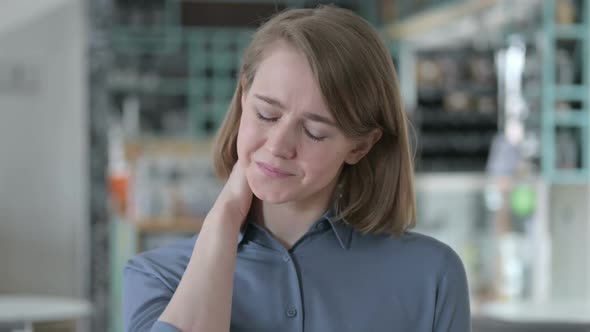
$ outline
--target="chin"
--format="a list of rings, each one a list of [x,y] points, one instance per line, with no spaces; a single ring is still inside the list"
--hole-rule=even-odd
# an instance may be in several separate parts
[[[270,181],[260,175],[257,171],[250,168],[246,173],[246,177],[251,190],[258,199],[262,201],[274,204],[279,204],[289,202],[294,200],[297,198],[292,185],[283,183],[281,184]]]
[[[293,197],[292,193],[286,192],[284,191],[284,187],[282,191],[271,190],[268,188],[260,188],[251,184],[251,188],[254,195],[260,200],[268,203],[275,204],[279,204],[288,202],[293,201]]]

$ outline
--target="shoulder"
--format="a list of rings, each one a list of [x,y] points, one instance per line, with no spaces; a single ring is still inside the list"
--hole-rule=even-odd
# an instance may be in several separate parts
[[[356,244],[362,247],[377,248],[376,250],[369,250],[375,255],[379,256],[388,263],[389,266],[396,269],[402,266],[407,272],[415,274],[422,274],[434,277],[439,280],[450,271],[460,273],[464,272],[463,264],[458,254],[448,245],[430,236],[411,231],[408,231],[398,237],[384,236],[370,237],[366,237]]]
[[[445,283],[450,282],[466,283],[466,278],[464,266],[460,257],[456,251],[448,245],[432,237],[422,234],[414,232],[408,232],[399,239],[404,246],[411,260],[415,261],[426,268],[431,273],[436,276],[440,287],[441,282]]]
[[[445,264],[461,261],[456,251],[446,244],[430,236],[415,232],[407,232],[399,238],[400,245],[408,249],[408,253],[418,259],[434,262],[438,261]]]
[[[133,274],[135,275],[139,274],[147,278],[159,279],[164,284],[172,289],[175,289],[186,268],[190,259],[197,235],[190,238],[178,241],[170,245],[140,253],[129,260],[126,265],[124,271],[125,275]]]

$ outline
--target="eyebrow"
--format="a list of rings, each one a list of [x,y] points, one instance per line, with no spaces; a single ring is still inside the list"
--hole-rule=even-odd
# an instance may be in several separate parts
[[[304,112],[304,117],[312,121],[324,123],[332,126],[337,127],[337,125],[335,122],[328,118],[318,114],[310,112]],[[286,110],[286,106],[279,101],[273,98],[266,96],[258,94],[254,94],[255,97],[271,105],[283,110]]]

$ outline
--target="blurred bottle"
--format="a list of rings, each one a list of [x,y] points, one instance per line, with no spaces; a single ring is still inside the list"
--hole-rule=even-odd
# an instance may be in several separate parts
[[[555,18],[558,24],[573,24],[576,20],[576,7],[573,0],[557,0],[556,3],[556,7]]]
[[[125,155],[124,140],[123,132],[119,126],[114,125],[109,129],[108,136],[108,154],[107,177],[107,185],[110,197],[111,205],[116,214],[120,215],[124,215],[127,210],[129,179],[129,169]]]

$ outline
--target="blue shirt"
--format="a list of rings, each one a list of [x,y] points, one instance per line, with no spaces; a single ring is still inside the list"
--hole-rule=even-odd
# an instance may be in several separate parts
[[[470,310],[467,281],[463,265],[457,254],[448,246],[430,237],[412,232],[407,232],[399,238],[382,235],[363,235],[344,222],[332,220],[332,213],[327,211],[289,251],[265,229],[257,224],[248,223],[240,234],[234,280],[230,332],[277,332],[315,331],[326,332],[390,331],[411,332],[471,332]],[[142,253],[130,260],[124,270],[123,311],[126,331],[179,332],[174,326],[157,320],[173,296],[189,260],[197,236],[170,246]]]

